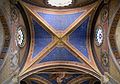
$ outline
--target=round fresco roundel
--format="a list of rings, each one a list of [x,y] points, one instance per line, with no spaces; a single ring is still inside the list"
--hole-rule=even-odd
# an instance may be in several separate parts
[[[19,13],[16,7],[12,7],[10,13],[11,11],[11,19],[15,22],[17,22],[19,19]]]
[[[108,11],[109,10],[105,9],[101,12],[101,17],[100,15],[101,19],[101,22],[104,23],[105,23],[106,19],[107,21],[108,15]]]
[[[26,39],[25,41],[25,31],[23,29],[25,28],[23,26],[19,26],[16,33],[16,37],[17,45],[20,47],[24,47],[25,43]]]
[[[103,66],[107,66],[109,62],[108,54],[109,53],[105,51],[101,53],[102,55],[101,54],[102,58],[101,56],[102,60],[101,58]]]
[[[97,26],[96,30],[95,31],[95,41],[97,46],[101,46],[101,45],[103,42],[104,35],[103,30],[101,26]]]

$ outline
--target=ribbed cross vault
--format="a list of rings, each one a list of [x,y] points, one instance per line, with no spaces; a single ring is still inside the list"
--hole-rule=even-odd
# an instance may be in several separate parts
[[[43,8],[36,6],[23,2],[21,2],[27,12],[28,16],[30,19],[29,24],[30,22],[31,36],[31,42],[30,47],[29,54],[27,58],[26,62],[20,74],[19,74],[21,79],[23,79],[28,76],[41,71],[42,72],[49,72],[49,69],[53,69],[54,73],[55,71],[55,67],[56,69],[63,68],[64,66],[65,71],[60,71],[63,72],[67,72],[67,69],[71,69],[70,68],[77,71],[78,72],[91,73],[89,74],[96,76],[94,77],[99,77],[101,74],[97,67],[97,66],[94,60],[93,56],[91,52],[91,47],[89,37],[90,24],[91,18],[94,13],[95,8],[97,7],[98,3],[96,2],[90,5],[79,8],[69,9],[64,9],[60,10],[56,9],[49,9]]]

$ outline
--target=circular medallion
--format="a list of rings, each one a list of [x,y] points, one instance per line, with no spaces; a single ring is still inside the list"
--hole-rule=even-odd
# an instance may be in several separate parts
[[[103,30],[99,25],[96,29],[95,34],[95,41],[97,46],[101,46],[101,45],[103,42],[104,35]]]
[[[105,9],[101,12],[100,18],[101,16],[101,22],[103,23],[107,20],[108,16],[108,11],[109,10]]]
[[[17,22],[19,19],[19,12],[17,8],[16,7],[12,7],[11,10],[11,18],[13,22]]]
[[[16,40],[19,47],[24,47],[26,41],[25,39],[26,35],[25,37],[25,31],[23,29],[25,28],[23,26],[19,26],[16,33]]]
[[[106,52],[102,52],[102,56],[101,59],[102,57],[102,62],[103,66],[107,66],[109,62],[108,55],[108,53]]]

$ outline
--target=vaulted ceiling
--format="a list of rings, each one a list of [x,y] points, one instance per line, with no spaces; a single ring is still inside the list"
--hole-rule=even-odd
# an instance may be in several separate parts
[[[53,69],[53,72],[55,72],[54,68],[58,69],[63,67],[65,68],[63,72],[67,72],[67,71],[69,68],[75,71],[77,70],[78,72],[82,71],[85,73],[89,73],[93,75],[98,78],[101,74],[101,73],[98,69],[94,59],[91,51],[91,47],[89,38],[90,34],[89,34],[91,27],[91,21],[94,14],[94,11],[97,6],[98,6],[98,2],[95,2],[89,5],[78,8],[70,9],[61,9],[63,10],[55,9],[45,8],[31,4],[32,3],[21,2],[27,12],[29,19],[31,34],[31,41],[29,53],[24,67],[23,68],[20,74],[21,79],[38,72],[40,71],[44,71],[48,72],[50,71],[46,69]],[[81,3],[83,2],[78,2]]]
[[[91,84],[97,84],[101,82],[106,82],[110,81],[111,75],[115,76],[113,71],[114,69],[118,73],[119,67],[119,22],[120,17],[119,16],[119,10],[116,10],[115,18],[114,18],[112,23],[111,14],[111,9],[109,9],[109,2],[106,0],[73,0],[72,4],[65,6],[53,6],[47,3],[48,0],[22,0],[18,1],[10,0],[11,6],[10,10],[11,30],[10,36],[9,34],[9,30],[6,23],[5,21],[1,20],[2,26],[6,28],[0,31],[4,31],[5,37],[9,36],[13,37],[10,39],[14,42],[9,42],[10,38],[2,39],[6,42],[4,44],[2,41],[1,45],[4,45],[2,49],[2,54],[0,57],[0,59],[4,59],[5,55],[4,53],[6,53],[10,43],[10,52],[12,56],[10,56],[10,63],[11,67],[10,69],[13,73],[15,72],[14,76],[17,76],[22,83],[33,84]],[[0,19],[6,19],[1,15]],[[62,2],[59,2],[58,5],[62,5]],[[117,75],[119,78],[119,74],[116,74]],[[2,23],[3,21],[6,24]]]

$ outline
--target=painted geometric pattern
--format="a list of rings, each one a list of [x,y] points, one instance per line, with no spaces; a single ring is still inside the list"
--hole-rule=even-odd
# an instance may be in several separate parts
[[[81,12],[70,14],[62,14],[60,15],[56,14],[58,15],[54,14],[48,14],[40,12],[37,13],[40,15],[46,22],[47,20],[47,23],[57,30],[64,30],[70,26],[83,12]]]
[[[34,51],[32,57],[34,57],[48,45],[52,40],[52,36],[44,29],[34,20],[33,19],[33,23],[35,34],[35,38],[34,36],[35,40],[34,47]]]
[[[42,62],[55,61],[72,61],[82,63],[82,61],[76,57],[70,52],[65,48],[63,47],[55,47],[49,54],[40,61],[40,64]]]
[[[74,46],[82,53],[83,53],[84,56],[88,58],[88,52],[86,46],[86,40],[87,34],[87,30],[89,19],[88,17],[75,31],[70,34],[69,38],[69,42]]]
[[[54,74],[48,73],[50,74],[46,73],[40,73],[42,74],[38,74],[38,76],[42,77],[49,81],[53,84],[59,84],[57,82],[57,78],[59,78],[59,74]],[[75,78],[80,76],[82,74],[66,74],[65,77],[62,78],[62,80],[61,84],[66,84],[71,80]]]

